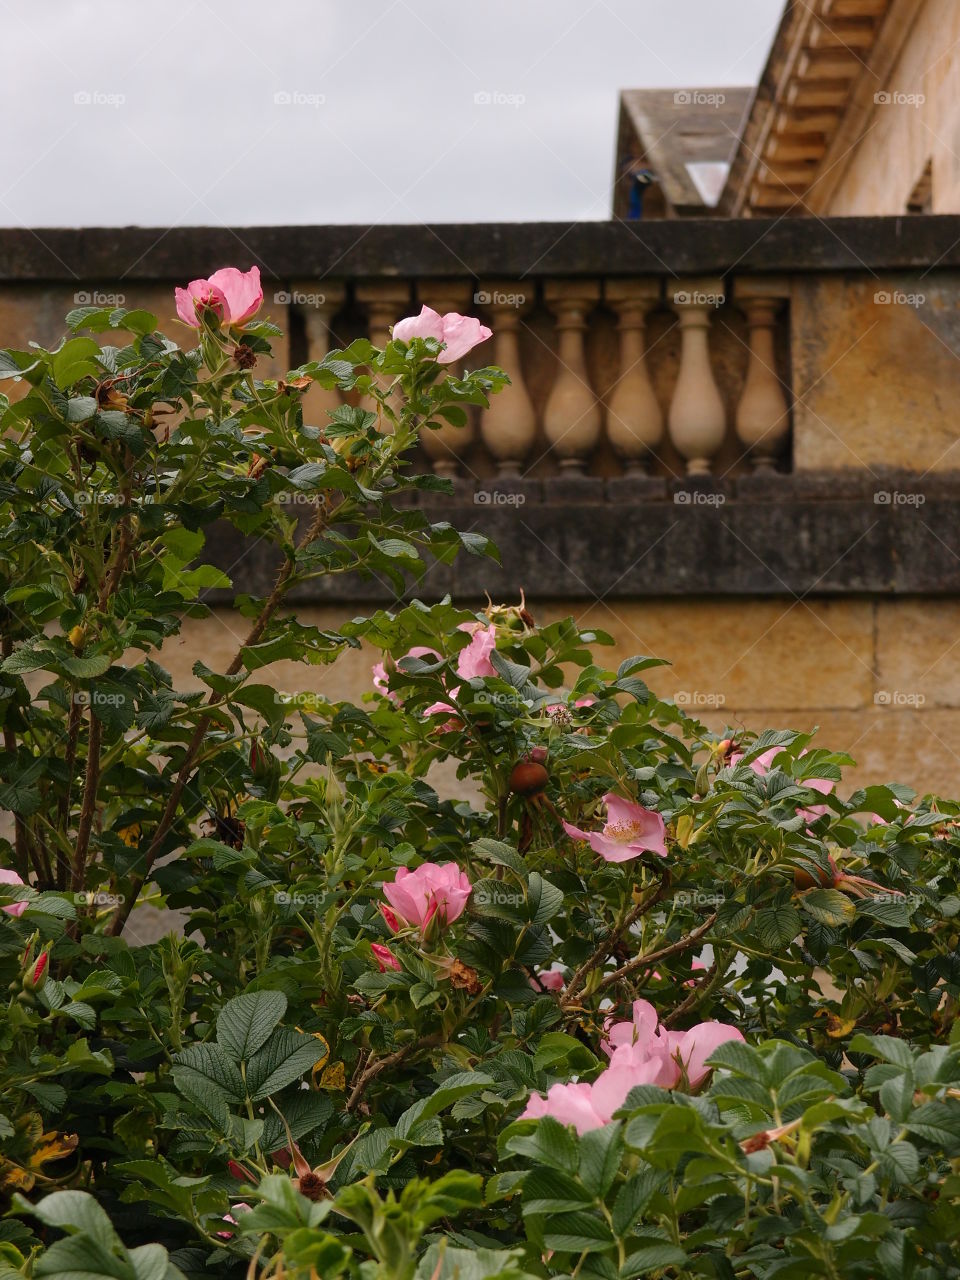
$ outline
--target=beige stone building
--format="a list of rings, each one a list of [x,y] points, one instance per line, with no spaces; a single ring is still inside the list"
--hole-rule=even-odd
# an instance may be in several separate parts
[[[759,88],[624,93],[613,220],[598,223],[401,227],[200,228],[0,232],[0,342],[55,341],[77,292],[115,294],[171,319],[173,286],[229,262],[257,260],[267,282],[268,311],[289,336],[278,347],[275,368],[297,363],[364,333],[381,342],[395,320],[423,304],[481,314],[495,332],[485,357],[507,369],[514,384],[468,427],[426,440],[422,464],[453,479],[454,494],[430,501],[438,517],[489,533],[501,547],[503,567],[471,558],[433,568],[408,595],[517,599],[522,588],[539,619],[568,613],[615,636],[611,665],[631,653],[672,659],[650,682],[715,728],[820,727],[822,742],[857,759],[849,783],[896,780],[960,795],[960,364],[960,242],[957,123],[960,3],[954,0],[814,0],[788,5]],[[242,628],[223,599],[210,620],[190,623],[162,655],[182,688],[199,653],[212,667],[232,657]],[[396,602],[384,585],[338,581],[298,600],[297,609],[327,621]],[[370,655],[348,654],[337,667],[279,670],[279,686],[356,697],[369,685]],[[274,568],[261,548],[226,544],[218,550],[240,592],[266,588]],[[649,169],[642,219],[628,218],[631,174]],[[307,413],[318,422],[336,397],[313,392]]]
[[[726,217],[902,215],[912,213],[960,213],[960,9],[954,0],[788,0],[758,86],[625,91],[621,98],[614,205],[617,216],[628,216],[632,173],[649,168],[655,180],[644,201],[644,217],[700,215],[712,211]]]

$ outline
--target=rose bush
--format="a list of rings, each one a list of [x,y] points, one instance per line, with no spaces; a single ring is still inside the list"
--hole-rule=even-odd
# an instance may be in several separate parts
[[[411,317],[382,352],[363,340],[275,379],[256,376],[276,329],[258,317],[259,276],[227,268],[177,294],[184,349],[145,311],[78,309],[60,346],[0,353],[17,393],[2,402],[0,449],[2,664],[0,668],[0,977],[6,994],[0,1044],[0,1274],[77,1280],[343,1276],[399,1280],[682,1277],[960,1277],[960,1048],[956,805],[888,783],[846,792],[841,769],[851,761],[788,729],[720,738],[644,685],[647,656],[603,665],[607,637],[568,618],[539,625],[522,602],[474,611],[414,601],[324,630],[296,617],[287,595],[322,574],[374,574],[401,590],[436,558],[492,552],[483,539],[431,520],[410,496],[446,483],[415,471],[418,433],[464,418],[506,382],[498,369],[448,373],[487,332],[459,317]],[[266,599],[238,598],[244,629],[225,669],[193,665],[205,692],[178,690],[163,664],[164,646],[229,578],[202,557],[214,525],[271,544],[278,576]],[[265,675],[279,659],[324,665],[364,645],[374,668],[363,703],[279,691]],[[184,912],[185,932],[140,945],[131,913],[145,900]],[[315,383],[355,400],[311,424],[302,396]],[[457,761],[457,793],[440,791],[434,765]]]

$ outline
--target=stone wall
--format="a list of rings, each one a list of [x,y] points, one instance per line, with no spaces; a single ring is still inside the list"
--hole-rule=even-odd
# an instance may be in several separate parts
[[[535,618],[542,623],[570,614],[580,622],[606,631],[615,639],[615,648],[597,648],[598,662],[614,668],[625,657],[640,653],[669,659],[671,666],[644,673],[657,695],[675,700],[713,729],[820,728],[819,744],[851,754],[858,766],[846,772],[849,788],[874,782],[902,781],[921,791],[960,796],[960,601],[853,599],[759,600],[751,598],[618,601],[613,604],[527,599]],[[206,620],[186,619],[181,636],[166,644],[161,658],[180,688],[201,687],[190,671],[198,656],[216,670],[228,664],[244,632],[242,618],[220,607]],[[371,688],[371,666],[380,653],[349,650],[330,668],[280,662],[260,674],[288,693],[319,692],[330,698],[359,701]],[[359,611],[343,606],[304,606],[296,612],[303,621],[331,628]],[[452,771],[442,772],[439,785],[452,785]]]

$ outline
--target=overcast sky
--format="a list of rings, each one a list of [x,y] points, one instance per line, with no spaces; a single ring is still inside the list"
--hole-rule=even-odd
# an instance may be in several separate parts
[[[760,74],[784,0],[160,0],[2,0],[5,53],[1,94],[5,118],[0,223],[20,226],[341,223],[605,218],[609,216],[618,91],[628,87],[685,87],[754,84]]]

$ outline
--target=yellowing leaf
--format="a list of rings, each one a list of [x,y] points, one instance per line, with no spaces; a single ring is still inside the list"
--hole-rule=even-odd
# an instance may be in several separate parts
[[[319,1088],[331,1091],[344,1091],[346,1086],[345,1075],[345,1066],[343,1061],[330,1064],[322,1070],[318,1084]]]

